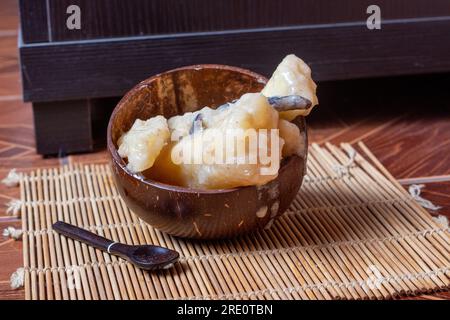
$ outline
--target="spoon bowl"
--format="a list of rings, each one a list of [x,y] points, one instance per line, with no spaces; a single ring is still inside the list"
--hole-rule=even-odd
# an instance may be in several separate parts
[[[140,245],[136,246],[128,246],[127,255],[130,262],[142,269],[148,270],[161,269],[165,269],[169,268],[178,261],[180,256],[178,252],[162,247],[151,245]]]

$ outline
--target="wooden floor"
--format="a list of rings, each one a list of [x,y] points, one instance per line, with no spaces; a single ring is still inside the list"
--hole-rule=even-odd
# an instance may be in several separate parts
[[[323,83],[319,85],[319,95],[320,105],[307,120],[309,128],[310,142],[322,143],[328,141],[334,143],[363,141],[397,179],[406,186],[413,183],[422,183],[427,184],[422,196],[443,207],[432,215],[441,214],[450,216],[450,93],[448,89],[450,74],[402,78],[350,81],[335,83]],[[0,5],[0,177],[5,176],[11,168],[16,168],[22,173],[38,167],[56,167],[62,160],[57,158],[44,159],[35,152],[31,105],[21,101],[20,79],[17,54],[17,28],[18,22],[16,0],[1,0]],[[3,238],[0,234],[0,299],[22,299],[24,295],[23,290],[11,290],[9,286],[9,277],[22,263],[21,243]],[[19,220],[6,214],[6,203],[18,196],[18,188],[9,188],[0,185],[0,230],[10,225],[20,226]],[[103,149],[91,154],[73,155],[63,160],[90,163],[106,161],[106,154]],[[417,297],[421,299],[450,299],[450,292]]]

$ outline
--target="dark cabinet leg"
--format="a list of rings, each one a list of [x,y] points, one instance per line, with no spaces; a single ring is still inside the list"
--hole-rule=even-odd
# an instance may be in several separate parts
[[[64,154],[71,153],[92,151],[94,145],[93,140],[91,114],[91,100],[86,99],[84,100],[75,100],[55,102],[37,102],[33,103],[34,120],[37,152],[44,155]]]

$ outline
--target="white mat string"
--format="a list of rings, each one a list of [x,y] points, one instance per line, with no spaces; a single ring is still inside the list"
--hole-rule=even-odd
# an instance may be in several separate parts
[[[14,187],[18,186],[21,178],[22,174],[18,173],[17,172],[15,168],[14,168],[10,170],[8,174],[5,178],[1,180],[2,184],[3,184],[9,187]]]
[[[342,165],[343,164],[337,164],[333,165],[333,169],[338,175],[342,177],[350,174],[350,167],[351,169],[354,165],[355,160],[356,156],[356,151],[355,149],[351,149],[348,153],[349,158],[347,163]]]
[[[20,217],[20,210],[23,202],[21,200],[17,199],[11,199],[7,204],[7,208],[6,213],[17,217]]]
[[[11,226],[5,228],[2,233],[4,237],[9,237],[15,240],[19,240],[22,236],[23,232],[21,229],[17,229]]]
[[[10,285],[12,289],[17,289],[24,286],[25,270],[25,268],[19,268],[11,275],[10,280]]]
[[[430,201],[421,197],[420,195],[422,189],[426,186],[423,184],[413,184],[409,186],[409,192],[412,197],[423,207],[427,209],[433,210],[433,211],[441,209],[441,207],[435,205]]]

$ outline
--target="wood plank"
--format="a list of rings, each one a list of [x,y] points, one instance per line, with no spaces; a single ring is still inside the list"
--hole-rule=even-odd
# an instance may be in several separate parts
[[[304,28],[300,27],[246,31],[202,33],[178,35],[137,37],[133,39],[99,40],[43,44],[20,44],[20,54],[23,71],[24,99],[28,101],[46,101],[92,97],[120,96],[138,82],[154,74],[180,66],[204,63],[219,63],[244,67],[266,75],[270,74],[282,58],[289,53],[296,53],[307,61],[314,71],[314,79],[319,80],[357,78],[361,77],[421,73],[450,70],[450,41],[442,40],[450,38],[450,18],[444,19],[384,21],[382,30],[369,31],[364,23],[324,25]]]
[[[318,87],[319,105],[307,119],[307,123],[310,127],[309,134],[312,141],[321,142],[328,141],[334,144],[338,144],[342,142],[356,142],[362,140],[397,179],[446,175],[450,175],[450,110],[449,106],[450,94],[447,87],[450,80],[450,74],[442,74],[412,77],[398,77],[321,83]],[[424,95],[423,92],[433,92],[433,95]],[[334,119],[330,117],[326,113],[333,113]]]
[[[417,177],[410,178],[398,179],[399,183],[406,185],[415,183],[416,184],[423,184],[430,183],[445,182],[450,181],[450,175],[437,175],[437,176]]]
[[[18,58],[17,39],[17,35],[10,35],[8,36],[0,37],[0,102],[2,96],[21,96],[21,83],[20,79]]]
[[[11,147],[0,151],[0,159],[3,158],[14,158],[18,156],[27,152],[29,150],[21,147]]]
[[[14,146],[17,148],[25,149],[33,148],[35,144],[34,137],[33,128],[29,127],[26,127],[12,123],[10,126],[0,127],[0,141],[4,142]],[[11,128],[15,128],[12,132]]]
[[[415,115],[398,121],[395,126],[390,126],[379,132],[376,135],[372,135],[364,140],[367,145],[396,178],[406,178],[450,174],[450,118],[448,112],[434,115]]]
[[[1,300],[23,300],[25,297],[25,293],[23,288],[17,289],[16,290],[12,289],[11,289],[10,285],[9,280],[4,280],[6,281],[0,281],[0,296]]]
[[[18,14],[18,5],[17,0],[2,0],[2,3],[0,7],[0,34],[5,31],[16,31],[18,27],[19,23]]]
[[[4,300],[17,299],[24,299],[24,288],[15,290],[11,289],[10,284],[10,275],[18,269],[16,268],[22,267],[22,242],[4,238],[0,233],[0,259],[1,263],[0,274],[0,299]],[[20,228],[20,221],[12,222],[2,222],[0,219],[0,231],[9,226]]]
[[[31,105],[30,103],[24,103],[19,99],[12,100],[2,101],[0,95],[0,127],[12,127],[19,126],[32,128],[33,124],[33,117]]]
[[[49,27],[47,19],[47,0],[20,0],[19,2],[21,19],[21,30],[22,38],[25,43],[42,42],[51,40],[49,32],[50,27]]]

